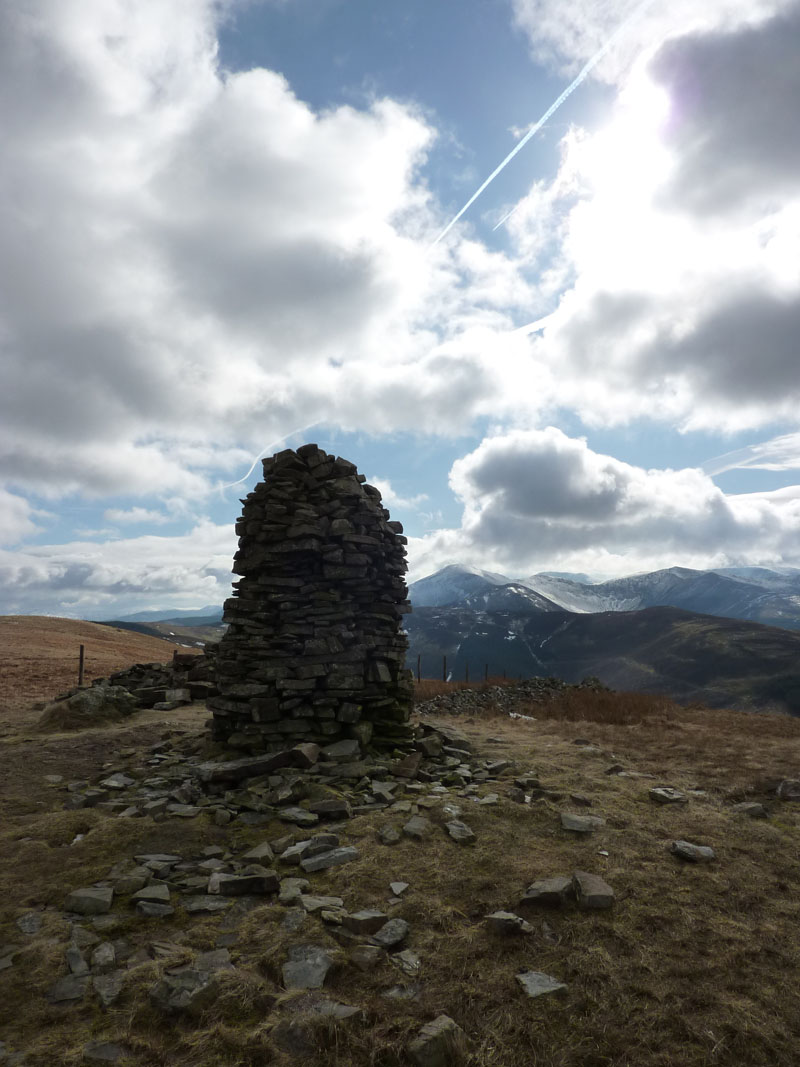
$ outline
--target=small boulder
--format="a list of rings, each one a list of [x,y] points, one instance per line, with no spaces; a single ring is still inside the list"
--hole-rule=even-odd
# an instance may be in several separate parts
[[[566,994],[567,986],[556,979],[542,972],[532,970],[518,974],[517,980],[528,997],[533,998],[549,994]]]
[[[530,934],[534,932],[534,927],[520,916],[503,910],[492,913],[486,917],[486,923],[489,929],[496,933],[505,935]]]
[[[714,850],[709,846],[696,845],[684,840],[677,840],[672,842],[670,849],[671,853],[688,862],[704,863],[713,861],[716,857]]]
[[[562,828],[576,833],[587,834],[601,828],[606,825],[606,821],[603,817],[588,815],[581,815],[565,812],[561,812],[560,817]]]
[[[66,897],[64,910],[83,915],[100,915],[108,913],[111,909],[113,901],[114,891],[112,887],[102,888],[89,887],[75,890]]]
[[[556,907],[562,905],[574,896],[574,890],[572,878],[568,877],[557,876],[536,881],[528,887],[520,903]]]
[[[573,875],[572,881],[579,908],[586,910],[611,908],[615,900],[614,890],[601,878],[597,875],[586,872],[576,871]]]
[[[448,1016],[443,1014],[422,1027],[417,1036],[408,1046],[409,1057],[417,1067],[453,1067],[464,1062],[468,1049],[468,1042],[465,1032]]]
[[[473,830],[463,822],[459,820],[454,820],[445,824],[447,832],[451,839],[461,845],[469,845],[475,842],[476,836]]]
[[[335,962],[322,947],[308,944],[293,947],[289,949],[289,959],[282,969],[283,982],[286,989],[321,989],[328,972]]]
[[[433,825],[429,819],[423,816],[417,815],[413,815],[403,827],[403,833],[408,837],[414,840],[421,841],[429,837],[433,831]]]
[[[649,790],[649,796],[651,800],[662,805],[669,804],[675,804],[684,805],[688,804],[688,797],[680,791],[672,787],[664,786],[659,787],[654,787]]]

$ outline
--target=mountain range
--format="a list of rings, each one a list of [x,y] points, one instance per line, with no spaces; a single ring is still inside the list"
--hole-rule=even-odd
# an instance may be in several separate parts
[[[496,573],[453,564],[410,585],[410,597],[414,607],[443,607],[461,605],[478,610],[504,610],[527,613],[563,610],[576,613],[627,612],[650,607],[676,607],[698,613],[753,621],[789,629],[800,629],[800,569],[735,568],[701,571],[678,567],[594,583],[584,575],[541,573],[522,579],[515,579]]]

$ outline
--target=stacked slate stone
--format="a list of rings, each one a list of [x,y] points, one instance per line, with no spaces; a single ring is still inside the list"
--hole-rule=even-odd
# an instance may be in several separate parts
[[[405,545],[401,523],[390,521],[378,490],[368,485],[351,462],[327,454],[312,443],[263,460],[264,478],[246,498],[236,530],[240,537],[233,570],[241,577],[225,607],[224,620],[229,626],[218,647],[217,682],[220,694],[207,702],[213,713],[215,738],[266,750],[286,746],[287,741],[330,741],[346,737],[387,748],[408,741],[412,690],[411,673],[405,669],[407,642],[400,620],[411,609],[407,599]]]

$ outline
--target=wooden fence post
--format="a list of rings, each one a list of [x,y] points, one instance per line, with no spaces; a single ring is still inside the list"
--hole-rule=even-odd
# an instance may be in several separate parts
[[[79,687],[83,686],[84,682],[85,651],[85,646],[81,643],[79,651],[79,664],[78,685]]]
[[[418,654],[417,663],[417,682],[419,683],[421,679],[421,654]]]
[[[447,659],[446,655],[443,655],[443,679],[442,677],[443,682],[447,682]]]

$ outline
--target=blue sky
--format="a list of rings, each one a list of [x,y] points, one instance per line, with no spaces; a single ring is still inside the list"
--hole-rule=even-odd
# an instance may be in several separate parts
[[[0,368],[0,611],[107,617],[142,609],[218,604],[227,594],[238,498],[257,481],[259,467],[235,487],[259,453],[310,440],[357,463],[407,529],[412,578],[455,560],[519,576],[550,568],[611,576],[669,565],[800,564],[800,372],[795,344],[800,322],[800,133],[796,114],[799,5],[785,0],[712,0],[702,5],[497,0],[380,5],[364,0],[184,0],[166,9],[154,0],[32,0],[23,11],[0,12],[0,97],[8,143],[0,167]],[[437,236],[494,168],[621,26],[613,48],[440,242]],[[542,330],[518,330],[549,315]]]

